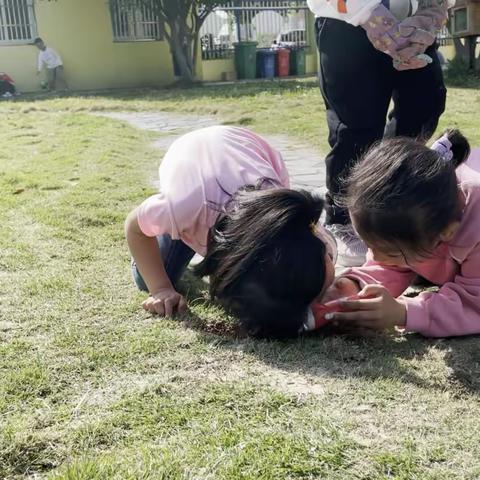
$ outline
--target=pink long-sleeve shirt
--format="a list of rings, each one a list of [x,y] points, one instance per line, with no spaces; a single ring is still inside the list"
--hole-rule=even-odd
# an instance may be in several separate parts
[[[289,187],[289,176],[281,154],[264,139],[247,129],[231,126],[214,126],[191,132],[177,139],[168,150],[159,168],[160,182],[160,192],[148,198],[139,206],[137,216],[139,227],[145,235],[150,237],[168,234],[174,239],[180,239],[200,255],[205,256],[209,229],[215,224],[221,210],[237,190],[247,185],[256,185],[263,179],[268,179],[271,184],[280,187]]]
[[[406,331],[414,331],[430,337],[441,337],[456,336],[480,333],[480,148],[473,150],[466,164],[457,169],[458,184],[466,196],[466,204],[459,229],[452,240],[439,246],[431,257],[406,268],[397,268],[383,265],[374,261],[370,252],[363,267],[351,269],[343,275],[358,281],[363,286],[367,284],[380,284],[386,287],[393,296],[398,297],[404,292],[417,274],[441,287],[438,293],[423,293],[414,298],[405,298],[407,313]]]

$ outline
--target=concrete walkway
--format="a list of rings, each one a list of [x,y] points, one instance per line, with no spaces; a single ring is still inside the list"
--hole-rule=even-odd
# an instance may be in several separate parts
[[[291,177],[292,187],[310,190],[318,190],[321,194],[325,193],[325,168],[322,154],[313,148],[302,144],[298,141],[281,134],[262,134],[269,142],[273,146],[282,153]],[[161,150],[165,151],[175,139],[184,134],[195,129],[219,124],[219,120],[212,117],[202,117],[165,112],[105,112],[98,115],[126,122],[136,128],[156,132],[160,134],[154,145]]]

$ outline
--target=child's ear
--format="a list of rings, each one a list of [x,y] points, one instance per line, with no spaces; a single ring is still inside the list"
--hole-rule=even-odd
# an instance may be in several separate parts
[[[460,221],[456,221],[449,224],[440,235],[440,240],[444,242],[451,240],[457,231],[460,225]],[[464,192],[460,188],[458,191],[458,195],[459,207],[462,212],[465,208],[466,204],[466,197]]]
[[[458,230],[460,226],[460,221],[456,221],[451,223],[441,232],[440,236],[440,240],[443,242],[447,242],[451,240],[454,236]]]

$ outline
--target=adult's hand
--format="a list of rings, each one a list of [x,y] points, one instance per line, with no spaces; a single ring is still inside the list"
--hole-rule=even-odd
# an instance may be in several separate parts
[[[415,45],[414,49],[417,55],[424,53],[426,49],[435,42],[437,32],[441,27],[443,15],[443,9],[432,8],[423,10],[415,15],[400,22],[396,18],[385,6],[380,4],[373,11],[370,17],[362,26],[365,30],[370,41],[375,48],[390,56],[396,61],[400,61],[405,62],[414,56],[413,53],[405,50]]]
[[[403,50],[398,52],[400,58],[394,61],[394,68],[400,71],[424,68],[429,64],[433,62],[432,58],[424,53],[424,46],[417,44],[413,44]]]

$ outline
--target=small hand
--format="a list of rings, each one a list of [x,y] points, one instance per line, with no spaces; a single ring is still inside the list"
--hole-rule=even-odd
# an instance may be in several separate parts
[[[420,55],[405,61],[398,60],[394,60],[394,68],[399,71],[411,70],[420,69],[425,67],[432,62],[426,59],[427,55]]]
[[[426,48],[425,45],[418,43],[413,43],[406,47],[402,49],[397,52],[397,58],[394,59],[394,66],[398,71],[423,68],[433,62],[432,58],[424,53]]]
[[[181,295],[172,288],[164,288],[149,296],[149,298],[142,303],[143,308],[151,313],[155,313],[161,316],[170,317],[174,315],[175,313],[180,314],[185,312],[187,308],[187,303],[183,296]]]
[[[319,301],[325,303],[342,298],[350,297],[359,293],[360,289],[358,283],[351,279],[346,277],[337,277],[333,283],[327,290],[324,295]]]
[[[378,285],[368,285],[358,294],[364,299],[356,300],[345,300],[341,301],[341,308],[347,311],[333,313],[326,316],[326,319],[335,326],[339,326],[345,328],[353,327],[356,329],[366,329],[376,331],[381,331],[390,329],[396,326],[401,327],[406,325],[406,307],[403,301],[394,298],[385,287]]]

